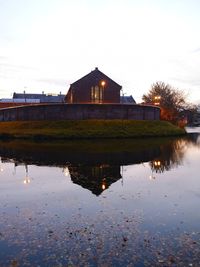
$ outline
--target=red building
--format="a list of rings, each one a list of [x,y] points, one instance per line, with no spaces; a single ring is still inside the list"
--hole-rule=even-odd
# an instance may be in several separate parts
[[[67,94],[65,98],[65,102],[70,103],[120,103],[120,91],[122,87],[103,73],[96,68],[95,69],[95,70],[90,72],[90,73],[75,82],[71,84]]]

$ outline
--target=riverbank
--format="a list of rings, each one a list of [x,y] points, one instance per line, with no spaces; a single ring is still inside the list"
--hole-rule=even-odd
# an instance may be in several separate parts
[[[129,138],[165,136],[174,136],[183,135],[186,133],[185,130],[175,126],[168,122],[162,121],[144,121],[122,120],[83,120],[81,121],[26,121],[4,122],[0,122],[0,139],[10,139],[8,138],[27,139],[41,140],[50,139],[79,139],[102,138]]]

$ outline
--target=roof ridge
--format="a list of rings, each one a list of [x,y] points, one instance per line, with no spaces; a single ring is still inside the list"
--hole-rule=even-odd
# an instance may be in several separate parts
[[[81,80],[87,78],[87,76],[90,76],[91,74],[97,72],[95,73],[99,73],[104,76],[109,80],[116,84],[116,85],[121,87],[122,89],[122,86],[118,84],[118,83],[113,80],[108,76],[101,71],[96,67],[96,68],[89,73],[77,80],[70,85],[75,85],[77,83]]]

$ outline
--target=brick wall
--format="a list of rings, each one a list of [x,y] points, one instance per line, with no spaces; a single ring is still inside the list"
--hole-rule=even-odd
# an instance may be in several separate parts
[[[39,105],[35,104],[33,105],[0,109],[0,121],[18,121],[43,120],[73,120],[96,119],[119,119],[142,120],[160,120],[160,108],[154,106],[136,105],[109,104],[47,104]]]

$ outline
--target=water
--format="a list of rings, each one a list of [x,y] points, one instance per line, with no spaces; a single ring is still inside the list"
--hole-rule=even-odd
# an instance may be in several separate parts
[[[200,152],[200,143],[199,128],[188,129],[189,135],[183,138],[146,139],[138,140],[70,141],[55,143],[30,143],[23,141],[0,142],[0,154],[1,158],[0,173],[0,266],[200,266],[200,180],[199,176]]]

